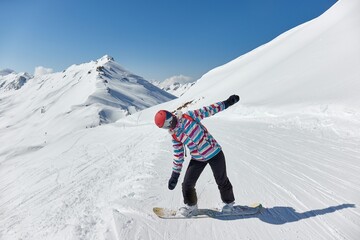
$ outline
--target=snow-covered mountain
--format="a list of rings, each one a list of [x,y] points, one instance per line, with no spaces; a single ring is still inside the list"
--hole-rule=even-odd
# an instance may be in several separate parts
[[[1,98],[0,133],[1,140],[0,159],[0,239],[248,239],[358,239],[360,235],[360,177],[360,118],[359,114],[360,70],[360,2],[356,0],[340,0],[330,9],[319,17],[287,32],[265,45],[207,73],[188,91],[181,97],[120,119],[114,123],[92,128],[74,128],[78,123],[76,119],[68,120],[62,114],[53,120],[61,119],[51,129],[75,129],[60,138],[42,145],[21,140],[29,136],[26,128],[47,129],[48,121],[41,121],[41,115],[34,117],[40,109],[29,113],[30,105],[19,110],[16,106],[29,99],[20,98],[19,102],[8,105],[6,97]],[[169,191],[166,186],[171,173],[172,161],[171,135],[153,125],[153,117],[158,109],[174,110],[183,105],[183,110],[196,108],[223,100],[233,93],[240,94],[241,102],[202,122],[222,146],[226,157],[228,174],[233,186],[237,204],[262,203],[265,208],[262,214],[249,218],[209,219],[170,221],[158,219],[152,212],[153,206],[179,207],[182,203],[181,184],[183,173],[175,190]],[[210,169],[206,168],[197,183],[199,207],[204,208],[217,206],[220,201],[218,190]],[[111,71],[107,65],[106,70],[100,68],[104,79]],[[32,79],[15,93],[22,91],[32,84]],[[85,108],[79,108],[78,117],[84,117]],[[88,97],[78,100],[72,95],[78,102],[94,101]],[[8,119],[14,119],[4,125],[4,109]],[[58,74],[62,76],[74,73],[70,71]],[[58,108],[69,106],[62,102]],[[184,170],[190,159],[186,157]],[[44,108],[45,113],[49,112],[52,108]],[[21,116],[21,124],[15,124]],[[45,98],[38,102],[48,103]],[[10,113],[12,107],[18,110]],[[98,66],[94,61],[90,66]],[[35,95],[27,94],[30,99]],[[53,99],[53,104],[60,100]],[[67,99],[65,94],[61,99]]]
[[[10,69],[5,69],[0,71],[0,93],[6,91],[13,90],[17,90],[21,88],[32,76],[29,74],[25,72],[20,73],[16,73],[16,72]]]
[[[95,127],[105,123],[110,123],[128,115],[152,106],[174,99],[175,97],[151,84],[142,78],[124,69],[110,57],[106,55],[98,60],[78,65],[73,65],[61,72],[42,75],[29,79],[30,75],[24,74],[8,73],[0,78],[4,90],[17,89],[16,91],[7,91],[1,92],[0,99],[1,112],[0,121],[0,128],[5,130],[0,138],[4,142],[11,137],[14,144],[13,148],[19,148],[19,144],[26,147],[30,144],[39,147],[48,142],[80,129]]]
[[[357,1],[346,1],[339,2],[320,17],[294,28],[278,37],[272,41],[224,65],[214,69],[203,76],[194,87],[185,94],[184,98],[191,99],[200,96],[212,96],[210,101],[218,97],[211,94],[216,90],[224,97],[230,93],[235,92],[242,96],[242,103],[247,106],[257,106],[278,108],[287,106],[288,110],[298,110],[316,106],[320,108],[340,106],[347,109],[359,110],[360,106],[359,88],[360,84],[360,53],[360,34],[358,28],[360,21],[360,16],[356,13],[358,5]]]
[[[151,81],[152,84],[175,96],[179,97],[181,96],[191,88],[191,87],[197,82],[192,79],[191,78],[180,75],[181,76],[175,76],[171,78],[169,78],[161,82],[159,81]]]

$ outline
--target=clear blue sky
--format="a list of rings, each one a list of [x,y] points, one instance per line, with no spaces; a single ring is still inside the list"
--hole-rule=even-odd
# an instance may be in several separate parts
[[[175,0],[89,0],[85,1],[75,0],[0,0],[0,69],[10,68],[18,72],[26,71],[32,74],[36,66],[42,66],[61,71],[71,65],[95,60],[106,54],[113,56],[117,62],[130,71],[149,80],[163,80],[169,77],[182,74],[197,79],[213,68],[226,63],[251,50],[271,40],[280,34],[300,24],[319,16],[335,3],[335,0]]]

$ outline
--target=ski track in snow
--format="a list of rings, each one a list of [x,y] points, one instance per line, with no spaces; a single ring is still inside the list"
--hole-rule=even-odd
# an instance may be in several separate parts
[[[60,150],[43,157],[41,153],[47,151],[46,147],[28,158],[22,159],[18,158],[3,168],[3,174],[1,189],[5,197],[1,204],[0,214],[5,216],[0,229],[1,235],[10,236],[19,236],[25,239],[38,239],[59,236],[66,236],[72,239],[98,239],[97,233],[112,216],[112,206],[128,200],[138,198],[139,193],[144,191],[141,182],[154,176],[151,163],[146,160],[151,155],[144,152],[148,149],[153,152],[152,148],[147,148],[148,142],[143,139],[147,132],[131,131],[131,128],[119,131],[120,136],[113,135],[113,140],[100,137],[110,133],[101,128],[102,133],[94,131],[80,133],[77,140],[71,138],[67,144],[58,146]],[[101,139],[97,144],[86,143],[87,137]],[[21,172],[20,177],[10,175],[15,170]],[[13,189],[18,187],[23,189],[17,192]],[[10,194],[15,191],[16,195]],[[133,149],[139,150],[135,153]]]
[[[174,191],[167,190],[167,182],[171,172],[172,153],[170,135],[150,125],[134,126],[110,125],[79,132],[76,137],[60,140],[56,146],[45,147],[3,163],[0,189],[3,195],[0,207],[1,222],[0,235],[3,239],[195,239],[261,239],[264,235],[271,239],[355,239],[360,235],[359,189],[360,181],[358,177],[360,157],[359,139],[343,139],[334,134],[330,137],[328,132],[307,130],[296,128],[285,128],[269,122],[232,121],[218,117],[205,121],[208,128],[223,147],[227,161],[229,178],[233,183],[237,204],[260,202],[267,208],[260,216],[222,220],[210,219],[184,220],[159,220],[152,212],[153,206],[179,207],[182,203],[181,186],[182,174],[178,185]],[[197,188],[200,207],[215,207],[220,201],[219,192],[208,166],[198,181]],[[13,174],[14,170],[21,172],[17,179]],[[190,161],[187,157],[184,169]],[[98,141],[87,142],[95,137]]]

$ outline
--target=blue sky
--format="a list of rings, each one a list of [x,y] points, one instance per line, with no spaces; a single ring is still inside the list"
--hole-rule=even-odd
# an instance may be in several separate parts
[[[162,80],[177,75],[184,75],[196,79],[215,67],[224,64],[257,47],[271,40],[280,34],[300,24],[319,16],[335,3],[335,0],[208,0],[109,0],[97,1],[63,0],[59,1],[43,0],[0,0],[0,69],[11,68],[18,72],[26,71],[32,74],[35,67],[40,66],[51,68],[55,71],[62,71],[71,65],[95,60],[106,54],[113,56],[118,63],[130,71],[149,80]]]

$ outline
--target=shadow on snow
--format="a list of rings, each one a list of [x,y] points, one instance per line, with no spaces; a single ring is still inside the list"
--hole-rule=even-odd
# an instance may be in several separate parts
[[[279,206],[281,207],[265,208],[263,207],[260,214],[247,216],[215,217],[213,218],[220,220],[234,220],[254,218],[258,218],[262,221],[270,224],[279,225],[298,221],[314,217],[331,213],[347,208],[356,208],[355,204],[341,204],[343,205],[333,206],[323,209],[313,210],[301,213],[296,212],[295,208],[289,207],[285,207]]]

